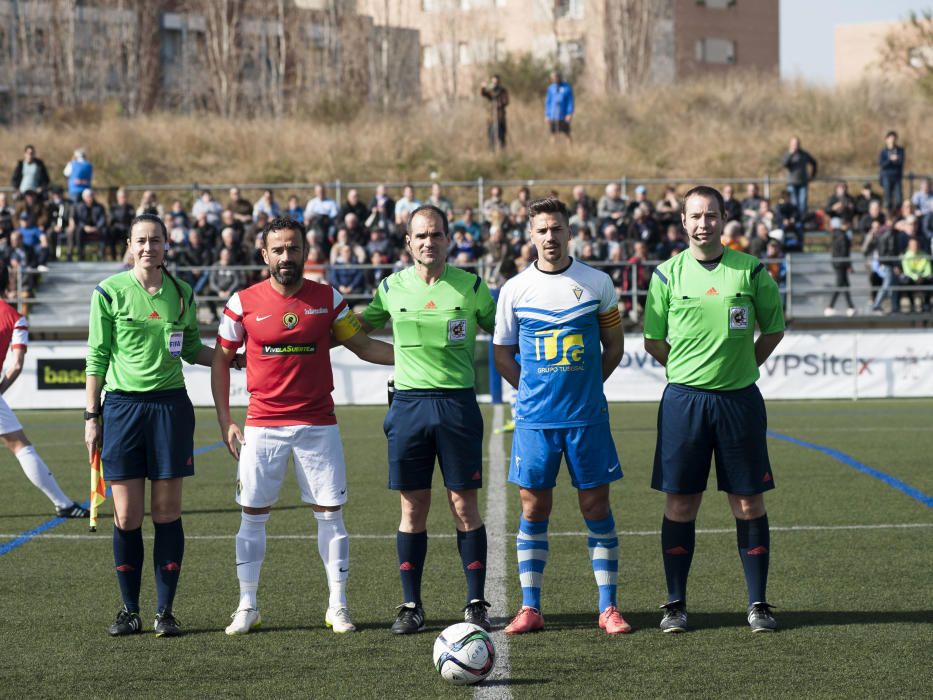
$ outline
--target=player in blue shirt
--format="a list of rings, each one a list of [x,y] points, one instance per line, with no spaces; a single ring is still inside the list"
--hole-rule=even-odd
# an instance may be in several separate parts
[[[505,631],[511,635],[542,630],[545,622],[541,613],[541,581],[548,554],[547,531],[557,473],[564,457],[588,530],[588,544],[599,593],[599,626],[611,635],[632,630],[616,608],[618,541],[609,500],[609,484],[623,475],[611,434],[607,403],[601,386],[622,359],[624,339],[614,284],[606,274],[572,259],[568,254],[569,234],[568,211],[558,199],[542,199],[529,204],[530,237],[537,250],[538,261],[503,286],[498,301],[494,340],[494,360],[499,372],[518,392],[509,480],[519,486],[522,506],[517,546],[523,605]],[[521,365],[514,358],[519,352]]]

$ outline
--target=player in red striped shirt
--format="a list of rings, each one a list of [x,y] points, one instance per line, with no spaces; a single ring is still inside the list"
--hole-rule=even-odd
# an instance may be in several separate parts
[[[0,380],[0,439],[18,460],[27,478],[49,498],[55,506],[58,517],[69,518],[84,518],[89,516],[88,510],[67,497],[62,491],[50,470],[27,438],[22,426],[2,395],[14,383],[21,373],[28,344],[28,320],[7,303],[0,303],[0,363],[4,362],[9,351],[12,361]]]
[[[233,295],[227,303],[219,329],[212,370],[212,388],[223,439],[238,462],[236,500],[242,507],[241,525],[236,540],[237,568],[241,597],[226,634],[246,634],[261,624],[256,598],[259,576],[265,553],[265,527],[285,476],[289,457],[293,456],[302,501],[310,504],[318,524],[318,547],[327,575],[331,595],[324,622],[337,633],[354,631],[346,600],[346,581],[349,568],[348,538],[341,509],[347,499],[346,468],[332,399],[333,377],[329,353],[332,337],[364,360],[380,364],[394,364],[393,346],[369,338],[339,292],[329,286],[302,278],[306,241],[302,225],[286,217],[273,219],[263,232],[263,258],[269,266],[270,278]],[[246,344],[247,386],[250,397],[244,430],[231,420],[229,405],[229,367],[239,346]]]

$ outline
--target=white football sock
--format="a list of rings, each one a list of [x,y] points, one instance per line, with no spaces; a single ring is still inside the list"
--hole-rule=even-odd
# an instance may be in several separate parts
[[[327,574],[329,589],[329,608],[347,607],[346,587],[349,567],[349,538],[344,524],[342,510],[334,511],[313,512],[318,523],[318,549]]]
[[[62,492],[49,468],[39,455],[33,446],[29,445],[18,451],[15,455],[28,479],[48,497],[57,508],[65,508],[72,505],[73,501]]]
[[[237,609],[250,608],[257,608],[257,593],[261,567],[264,559],[266,548],[266,523],[270,517],[268,513],[256,515],[243,512],[241,516],[241,525],[236,537],[236,568],[240,586],[240,602]]]

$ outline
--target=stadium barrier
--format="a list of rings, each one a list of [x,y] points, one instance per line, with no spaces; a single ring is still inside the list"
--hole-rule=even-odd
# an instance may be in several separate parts
[[[933,396],[933,334],[925,331],[788,332],[776,351],[762,367],[759,386],[767,399],[843,399]],[[81,409],[84,405],[84,375],[86,344],[75,341],[54,343],[36,342],[30,345],[20,379],[3,395],[15,409]],[[666,383],[664,369],[645,351],[641,335],[626,335],[624,355],[618,369],[604,385],[608,401],[657,401]],[[386,401],[386,384],[393,368],[365,363],[343,347],[333,349],[331,355],[334,374],[334,400],[339,405],[377,405]],[[211,406],[210,369],[198,366],[186,366],[185,373],[189,395],[196,406]],[[244,407],[248,399],[244,372],[233,371],[231,377],[231,405]]]

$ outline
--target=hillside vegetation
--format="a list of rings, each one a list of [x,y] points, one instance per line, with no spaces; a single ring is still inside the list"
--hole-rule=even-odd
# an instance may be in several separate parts
[[[819,161],[821,174],[875,174],[884,132],[896,128],[907,151],[908,171],[933,171],[933,140],[922,136],[929,127],[931,104],[906,85],[871,83],[837,89],[744,76],[648,89],[624,99],[585,95],[578,98],[573,147],[549,145],[542,102],[513,102],[509,112],[510,148],[502,155],[491,154],[486,147],[484,102],[479,98],[448,108],[425,106],[393,114],[364,109],[344,122],[311,118],[274,121],[225,121],[216,116],[161,114],[126,120],[105,108],[86,108],[76,114],[58,114],[40,125],[22,125],[0,131],[0,147],[11,170],[25,143],[33,143],[57,180],[74,147],[84,147],[94,165],[97,185],[313,181],[317,180],[382,181],[428,180],[433,172],[442,181],[473,179],[576,179],[669,177],[673,178],[781,176],[780,159],[793,133]]]

